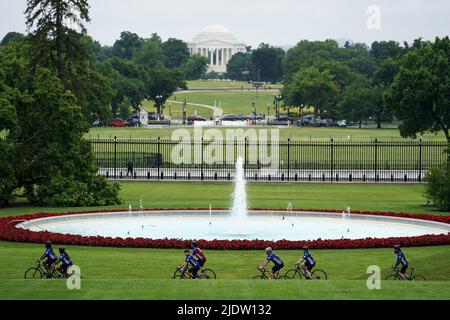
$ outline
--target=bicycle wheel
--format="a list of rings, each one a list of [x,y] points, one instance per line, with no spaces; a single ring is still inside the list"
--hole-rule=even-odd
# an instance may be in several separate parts
[[[29,268],[25,273],[24,278],[27,279],[41,279],[43,278],[43,274],[41,270],[39,268],[33,267],[34,268]]]
[[[256,280],[262,280],[267,279],[267,277],[260,275],[256,275],[258,276],[255,276],[251,279]]]
[[[189,279],[182,275],[177,275],[175,276],[171,279],[178,280],[184,280]]]
[[[396,274],[392,274],[388,276],[384,279],[387,281],[401,280],[400,279]]]
[[[312,279],[317,280],[327,280],[327,275],[325,271],[318,269],[312,272]]]
[[[287,271],[285,275],[285,279],[298,279],[298,280],[302,279],[302,275],[301,272],[295,269],[294,269]]]
[[[411,280],[416,281],[427,281],[427,280],[424,276],[420,275],[415,275],[417,276],[413,276]]]
[[[212,270],[210,269],[205,269],[204,271],[203,269],[203,274],[209,279],[217,279],[216,273]]]

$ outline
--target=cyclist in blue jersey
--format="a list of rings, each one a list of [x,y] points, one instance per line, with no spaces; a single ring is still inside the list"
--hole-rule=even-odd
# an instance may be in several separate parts
[[[316,262],[312,255],[309,253],[310,248],[306,246],[304,248],[303,246],[304,254],[302,258],[297,264],[298,265],[304,270],[304,274],[307,279],[312,279],[312,269],[316,266]]]
[[[54,265],[57,261],[57,257],[52,248],[52,243],[48,240],[45,244],[45,251],[44,253],[38,261],[42,262],[43,265],[45,270],[46,276],[46,278],[51,278],[51,276],[53,269]]]
[[[394,248],[394,252],[397,258],[395,265],[395,268],[397,268],[401,263],[402,267],[399,273],[401,278],[404,280],[410,280],[408,276],[406,274],[407,268],[408,270],[409,265],[404,253],[402,252],[401,247],[400,245],[395,245]]]
[[[58,269],[63,277],[68,278],[68,276],[67,271],[69,267],[73,265],[73,263],[70,257],[66,251],[64,247],[60,248],[59,249],[60,256],[57,264],[59,264],[60,265]]]
[[[192,278],[196,279],[198,273],[200,269],[200,263],[195,259],[190,250],[186,250],[184,251],[185,257],[185,261],[181,268],[184,273],[187,269]]]
[[[284,264],[281,258],[274,253],[273,254],[273,249],[269,247],[265,251],[267,255],[267,258],[259,267],[260,270],[264,269],[270,262],[274,262],[274,266],[269,272],[270,279],[276,279],[276,276],[279,271],[284,267]]]

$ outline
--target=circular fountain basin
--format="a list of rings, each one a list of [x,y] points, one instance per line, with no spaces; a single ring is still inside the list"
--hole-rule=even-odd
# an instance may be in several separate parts
[[[246,219],[235,219],[231,218],[228,211],[214,211],[211,216],[207,211],[154,211],[137,213],[133,212],[98,213],[62,216],[31,220],[20,224],[16,227],[34,231],[46,231],[54,233],[87,236],[97,236],[119,238],[178,239],[227,240],[267,240],[271,241],[286,240],[292,241],[325,239],[329,240],[402,237],[448,234],[450,230],[449,224],[423,220],[383,216],[361,215],[347,215],[332,213],[300,212],[290,213],[279,211],[251,211]]]

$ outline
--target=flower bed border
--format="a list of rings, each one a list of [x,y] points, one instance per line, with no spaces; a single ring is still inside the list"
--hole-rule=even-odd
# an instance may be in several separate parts
[[[25,221],[50,217],[85,214],[127,212],[123,210],[102,210],[98,211],[75,212],[59,213],[39,213],[12,217],[0,218],[0,241],[4,241],[24,243],[43,243],[48,240],[56,244],[80,246],[105,247],[146,248],[171,249],[183,249],[189,247],[189,240],[170,239],[122,238],[68,235],[43,231],[37,232],[21,229],[15,226]],[[307,245],[315,249],[346,249],[369,248],[382,248],[391,247],[396,244],[400,244],[405,247],[415,247],[445,245],[450,245],[450,233],[439,235],[428,235],[412,237],[382,238],[371,238],[352,240],[348,239],[336,240],[327,240],[319,239],[312,241],[294,241],[282,240],[274,242],[263,240],[223,240],[199,241],[203,248],[211,250],[262,250],[269,246],[279,250],[297,250]],[[419,214],[384,212],[353,211],[352,215],[367,215],[406,218],[439,222],[450,224],[450,216],[443,216],[427,214]],[[170,211],[207,211],[210,209],[200,208],[185,209],[146,209],[145,212]],[[297,213],[306,212],[331,213],[342,213],[338,210],[311,210],[299,209],[291,211]],[[249,211],[285,211],[281,210],[263,208],[265,209],[252,209]],[[227,209],[215,208],[214,211],[222,211]]]

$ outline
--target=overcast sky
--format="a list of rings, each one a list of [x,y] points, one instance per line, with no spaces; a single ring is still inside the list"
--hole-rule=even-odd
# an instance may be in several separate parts
[[[350,39],[356,42],[370,43],[376,40],[394,40],[411,42],[414,38],[422,37],[427,40],[450,34],[450,0],[259,0],[90,0],[92,21],[88,26],[89,34],[104,45],[112,45],[122,31],[126,30],[138,33],[141,37],[148,37],[156,31],[164,39],[173,37],[189,41],[204,27],[211,24],[222,25],[231,31],[241,41],[253,46],[263,42],[281,46],[295,44],[302,39],[314,40],[333,39]],[[9,31],[25,32],[24,15],[26,0],[0,0],[0,39]],[[375,4],[380,10],[379,20],[377,11],[367,9]]]

